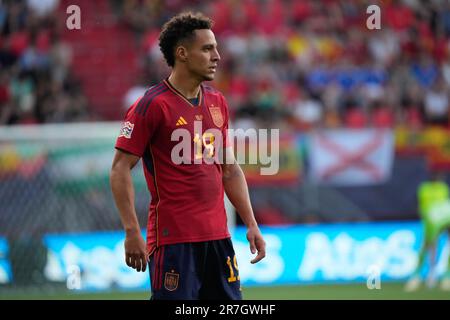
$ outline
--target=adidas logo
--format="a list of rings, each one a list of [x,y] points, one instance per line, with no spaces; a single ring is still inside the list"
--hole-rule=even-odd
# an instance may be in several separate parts
[[[177,122],[176,125],[177,126],[186,125],[187,123],[185,119],[181,116],[180,117]]]

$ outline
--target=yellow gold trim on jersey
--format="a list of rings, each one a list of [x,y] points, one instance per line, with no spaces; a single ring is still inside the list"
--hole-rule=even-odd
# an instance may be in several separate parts
[[[159,211],[158,209],[161,199],[159,192],[159,189],[157,183],[156,166],[156,162],[155,162],[151,146],[150,147],[150,153],[152,158],[153,164],[154,174],[154,178],[155,186],[158,197],[158,203],[157,203],[155,208],[156,216],[156,247],[159,247],[159,226],[158,228],[159,222]]]
[[[203,98],[203,94],[201,86],[200,86],[198,103],[197,105],[193,105],[188,99],[175,88],[173,87],[167,79],[163,80],[167,87],[175,94],[181,98],[185,101],[192,107],[194,107],[201,106]]]

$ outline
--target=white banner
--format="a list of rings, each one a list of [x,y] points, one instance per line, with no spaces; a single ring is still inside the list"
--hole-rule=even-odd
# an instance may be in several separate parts
[[[370,129],[364,129],[362,130],[327,130],[315,132],[311,136],[309,150],[309,163],[310,167],[309,174],[312,181],[322,184],[354,186],[363,185],[371,185],[385,182],[390,178],[394,154],[394,136],[392,130]]]

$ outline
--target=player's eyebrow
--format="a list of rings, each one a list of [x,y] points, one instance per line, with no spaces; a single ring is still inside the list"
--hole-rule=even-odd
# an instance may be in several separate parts
[[[217,47],[217,43],[208,43],[210,44],[206,44],[202,46],[202,49],[208,49],[212,48]]]

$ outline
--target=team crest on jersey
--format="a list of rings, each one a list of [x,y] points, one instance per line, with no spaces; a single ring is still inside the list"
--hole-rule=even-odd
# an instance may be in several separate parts
[[[179,274],[174,272],[174,270],[171,270],[171,272],[166,272],[165,274],[164,287],[169,291],[173,291],[177,289],[178,288],[179,278]]]
[[[124,122],[120,131],[120,133],[119,137],[124,137],[128,139],[132,138],[131,137],[132,132],[134,127],[134,124],[128,121],[126,122]]]
[[[221,111],[220,108],[221,107],[216,107],[212,104],[209,108],[210,113],[213,121],[216,126],[220,128],[221,127],[223,126],[224,122],[223,116]]]

